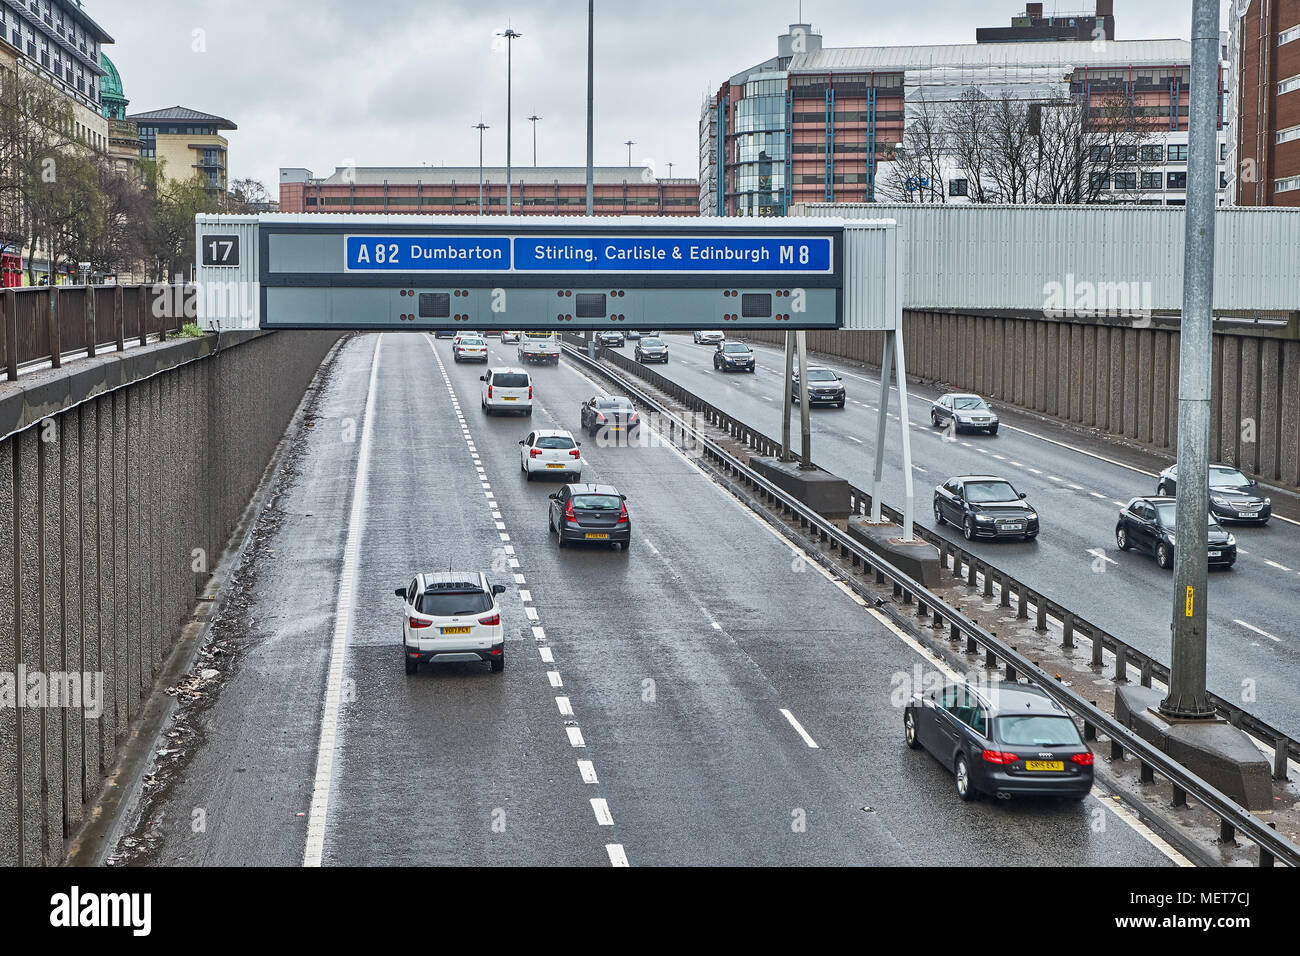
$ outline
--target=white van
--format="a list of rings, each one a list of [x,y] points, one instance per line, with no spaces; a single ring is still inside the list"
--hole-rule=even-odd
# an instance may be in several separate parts
[[[486,374],[480,376],[481,386],[481,406],[486,414],[491,415],[497,412],[515,412],[531,417],[533,402],[533,388],[529,372],[521,368],[509,367],[488,370]]]

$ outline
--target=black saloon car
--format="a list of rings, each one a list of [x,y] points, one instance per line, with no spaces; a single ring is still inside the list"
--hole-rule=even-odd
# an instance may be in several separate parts
[[[1174,559],[1176,519],[1176,499],[1168,497],[1133,498],[1120,512],[1115,532],[1117,545],[1121,551],[1135,550],[1152,554],[1161,568],[1172,568]],[[1237,553],[1236,538],[1220,526],[1212,512],[1209,516],[1208,543],[1208,564],[1212,567],[1231,567],[1235,562]]]
[[[978,689],[967,683],[950,683],[938,691],[913,694],[904,712],[904,737],[910,749],[924,749],[955,774],[957,794],[963,801],[972,801],[981,793],[1004,798],[1014,795],[1055,796],[1083,800],[1093,787],[1093,757],[1069,714],[1037,685],[996,682]]]
[[[567,485],[550,495],[549,530],[557,535],[558,547],[563,548],[573,543],[583,542],[607,544],[620,544],[625,552],[630,546],[631,536],[630,519],[626,505],[626,498],[610,485],[584,483]]]
[[[818,405],[833,405],[840,408],[845,408],[846,394],[843,382],[831,369],[817,366],[809,366],[807,370],[808,402],[810,407]],[[797,404],[799,400],[799,377],[797,369],[793,374],[791,388],[793,402]]]
[[[1266,524],[1271,516],[1271,499],[1263,495],[1258,484],[1233,466],[1225,464],[1209,464],[1209,481],[1210,511],[1221,520]],[[1175,497],[1177,485],[1177,464],[1161,472],[1156,495],[1164,497]]]
[[[755,354],[745,343],[728,341],[719,344],[713,358],[713,366],[715,370],[728,371],[734,370],[755,372]]]
[[[582,405],[580,427],[594,437],[603,430],[606,435],[622,432],[632,435],[638,431],[640,422],[638,413],[630,400],[624,397],[605,394],[592,397]]]
[[[624,346],[625,342],[625,338],[622,332],[614,331],[605,331],[597,333],[596,339],[599,345],[606,347],[620,348]]]
[[[1017,493],[1009,482],[997,476],[956,476],[936,488],[933,501],[935,520],[940,525],[949,522],[961,528],[965,539],[1014,537],[1026,540],[1034,539],[1039,531],[1039,516],[1021,493]]]
[[[634,358],[640,363],[660,362],[667,364],[669,360],[668,355],[668,346],[659,337],[647,337],[640,340],[634,348]]]

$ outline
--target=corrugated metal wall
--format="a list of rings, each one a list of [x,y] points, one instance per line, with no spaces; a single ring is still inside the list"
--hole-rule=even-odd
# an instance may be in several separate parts
[[[1116,283],[1137,283],[1141,303],[1153,310],[1179,310],[1182,299],[1184,216],[1180,208],[1126,206],[1022,206],[870,203],[796,205],[793,214],[824,218],[898,220],[905,249],[904,308],[919,309],[1000,310],[1042,310],[1051,307],[1053,294],[1059,294],[1066,310],[1090,313],[1087,296],[1108,296],[1118,290]],[[1300,311],[1300,209],[1219,209],[1216,224],[1215,309],[1222,310]]]
[[[197,216],[196,221],[196,244],[202,245],[204,232],[213,224],[219,224],[220,234],[239,236],[240,260],[238,266],[197,266],[196,277],[199,285],[197,301],[198,312],[197,321],[204,329],[213,330],[219,320],[221,330],[243,329],[248,330],[257,329],[260,323],[259,226],[257,216],[239,217]],[[201,263],[203,254],[200,247],[195,256]]]

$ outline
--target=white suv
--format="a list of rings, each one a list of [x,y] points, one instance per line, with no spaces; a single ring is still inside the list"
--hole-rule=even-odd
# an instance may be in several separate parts
[[[576,481],[580,478],[582,463],[578,442],[569,431],[560,429],[544,429],[531,432],[519,442],[521,449],[521,470],[531,482],[535,473],[545,473]]]
[[[528,416],[532,416],[533,404],[533,387],[529,373],[521,368],[509,367],[490,370],[480,377],[481,385],[481,406],[486,414],[491,415],[497,412],[518,412]]]
[[[448,572],[433,574],[417,574],[407,587],[395,589],[395,594],[404,600],[403,617],[403,654],[406,674],[415,674],[421,662],[488,662],[495,673],[504,670],[504,632],[496,596],[506,591],[504,585],[491,585],[482,572]]]

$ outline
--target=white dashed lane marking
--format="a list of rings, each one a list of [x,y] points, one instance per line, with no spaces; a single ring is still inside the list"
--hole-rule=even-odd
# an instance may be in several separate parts
[[[1233,621],[1238,625],[1257,634],[1265,637],[1275,642],[1280,643],[1281,639],[1244,621],[1239,619]]]
[[[781,708],[781,712],[807,745],[811,748],[819,749],[817,744],[794,716],[791,711],[785,708]]]

